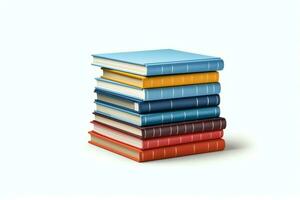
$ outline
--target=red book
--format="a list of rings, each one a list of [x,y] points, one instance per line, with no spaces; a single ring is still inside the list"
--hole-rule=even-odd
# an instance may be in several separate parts
[[[150,149],[159,147],[170,146],[180,144],[203,141],[207,140],[216,139],[222,138],[223,134],[223,130],[196,133],[181,135],[166,137],[155,138],[144,140],[137,137],[135,137],[124,132],[114,128],[94,121],[95,122],[90,122],[94,124],[94,129],[95,133],[93,134],[99,134],[104,136],[115,140],[132,146],[141,149]]]
[[[170,158],[196,154],[211,152],[217,151],[224,150],[225,146],[225,141],[222,139],[210,140],[206,141],[189,143],[185,144],[181,144],[172,146],[155,148],[155,149],[142,150],[120,142],[107,137],[101,135],[92,131],[88,133],[90,133],[91,137],[90,143],[110,151],[121,155],[136,161],[141,162],[155,160]]]

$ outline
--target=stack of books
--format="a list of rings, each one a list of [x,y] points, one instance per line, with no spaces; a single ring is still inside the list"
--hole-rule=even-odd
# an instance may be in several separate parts
[[[220,117],[220,99],[219,95],[220,91],[219,74],[218,70],[222,70],[224,66],[223,60],[218,57],[208,56],[168,49],[158,50],[142,51],[93,55],[93,65],[101,67],[104,75],[96,78],[97,84],[95,91],[97,95],[96,103],[95,118],[92,122],[94,129],[89,132],[91,139],[89,143],[140,162],[224,150],[225,142],[222,138],[226,123],[225,119]]]

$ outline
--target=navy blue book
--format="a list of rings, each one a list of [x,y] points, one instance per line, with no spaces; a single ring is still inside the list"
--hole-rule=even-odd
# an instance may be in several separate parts
[[[220,83],[215,83],[199,84],[179,86],[175,86],[156,88],[140,88],[124,84],[109,80],[101,78],[96,78],[97,84],[96,88],[99,89],[111,92],[141,100],[146,101],[150,101],[166,99],[172,99],[189,97],[202,96],[219,94],[221,90]]]
[[[164,124],[179,122],[195,120],[202,119],[219,117],[220,113],[219,107],[215,107],[195,108],[191,109],[161,112],[144,114],[140,114],[135,112],[108,104],[103,102],[95,101],[96,105],[96,109],[95,112],[106,116],[135,125],[140,126],[144,126]]]
[[[93,54],[93,63],[91,64],[98,66],[141,75],[144,76],[153,76],[171,74],[193,73],[198,72],[202,72],[222,70],[224,66],[224,63],[222,59],[218,57],[203,55],[187,52],[170,49],[161,49],[159,50],[153,50],[141,51],[98,54]]]
[[[219,105],[220,101],[219,95],[200,96],[194,97],[184,98],[172,99],[152,101],[143,101],[123,95],[116,93],[114,93],[99,89],[94,89],[97,94],[97,99],[96,101],[109,104],[113,106],[122,108],[130,110],[130,111],[143,114],[143,113],[164,112],[162,111],[177,110],[188,109],[193,108],[210,107]]]

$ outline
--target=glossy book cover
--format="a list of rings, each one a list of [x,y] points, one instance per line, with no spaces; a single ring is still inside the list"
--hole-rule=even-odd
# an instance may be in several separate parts
[[[171,74],[177,74],[190,73],[222,70],[224,66],[224,63],[222,59],[218,57],[198,54],[171,49],[160,49],[158,50],[149,50],[143,51],[123,52],[115,53],[97,54],[93,54],[93,65],[126,72],[147,76],[153,76]]]

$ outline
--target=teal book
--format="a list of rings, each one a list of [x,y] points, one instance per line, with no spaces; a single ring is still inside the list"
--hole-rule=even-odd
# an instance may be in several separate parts
[[[140,114],[129,110],[114,106],[113,105],[97,101],[95,101],[96,105],[96,113],[122,121],[135,125],[140,126],[144,126],[164,124],[179,122],[211,118],[215,118],[220,116],[220,111],[219,107],[212,107],[198,108],[182,110],[163,112]]]
[[[146,89],[135,87],[105,79],[101,78],[96,78],[97,84],[96,89],[114,93],[126,96],[144,101],[148,101],[168,99],[175,99],[180,98],[200,96],[213,95],[219,94],[221,90],[221,87],[219,83],[197,84],[193,85],[177,86],[157,88],[146,88]]]
[[[210,56],[187,52],[170,49],[161,49],[159,50],[153,50],[141,51],[98,54],[93,54],[93,62],[92,64],[97,66],[126,72],[140,75],[145,76],[152,76],[172,74],[194,73],[199,72],[216,71],[224,69],[224,63],[222,59],[214,56]]]

